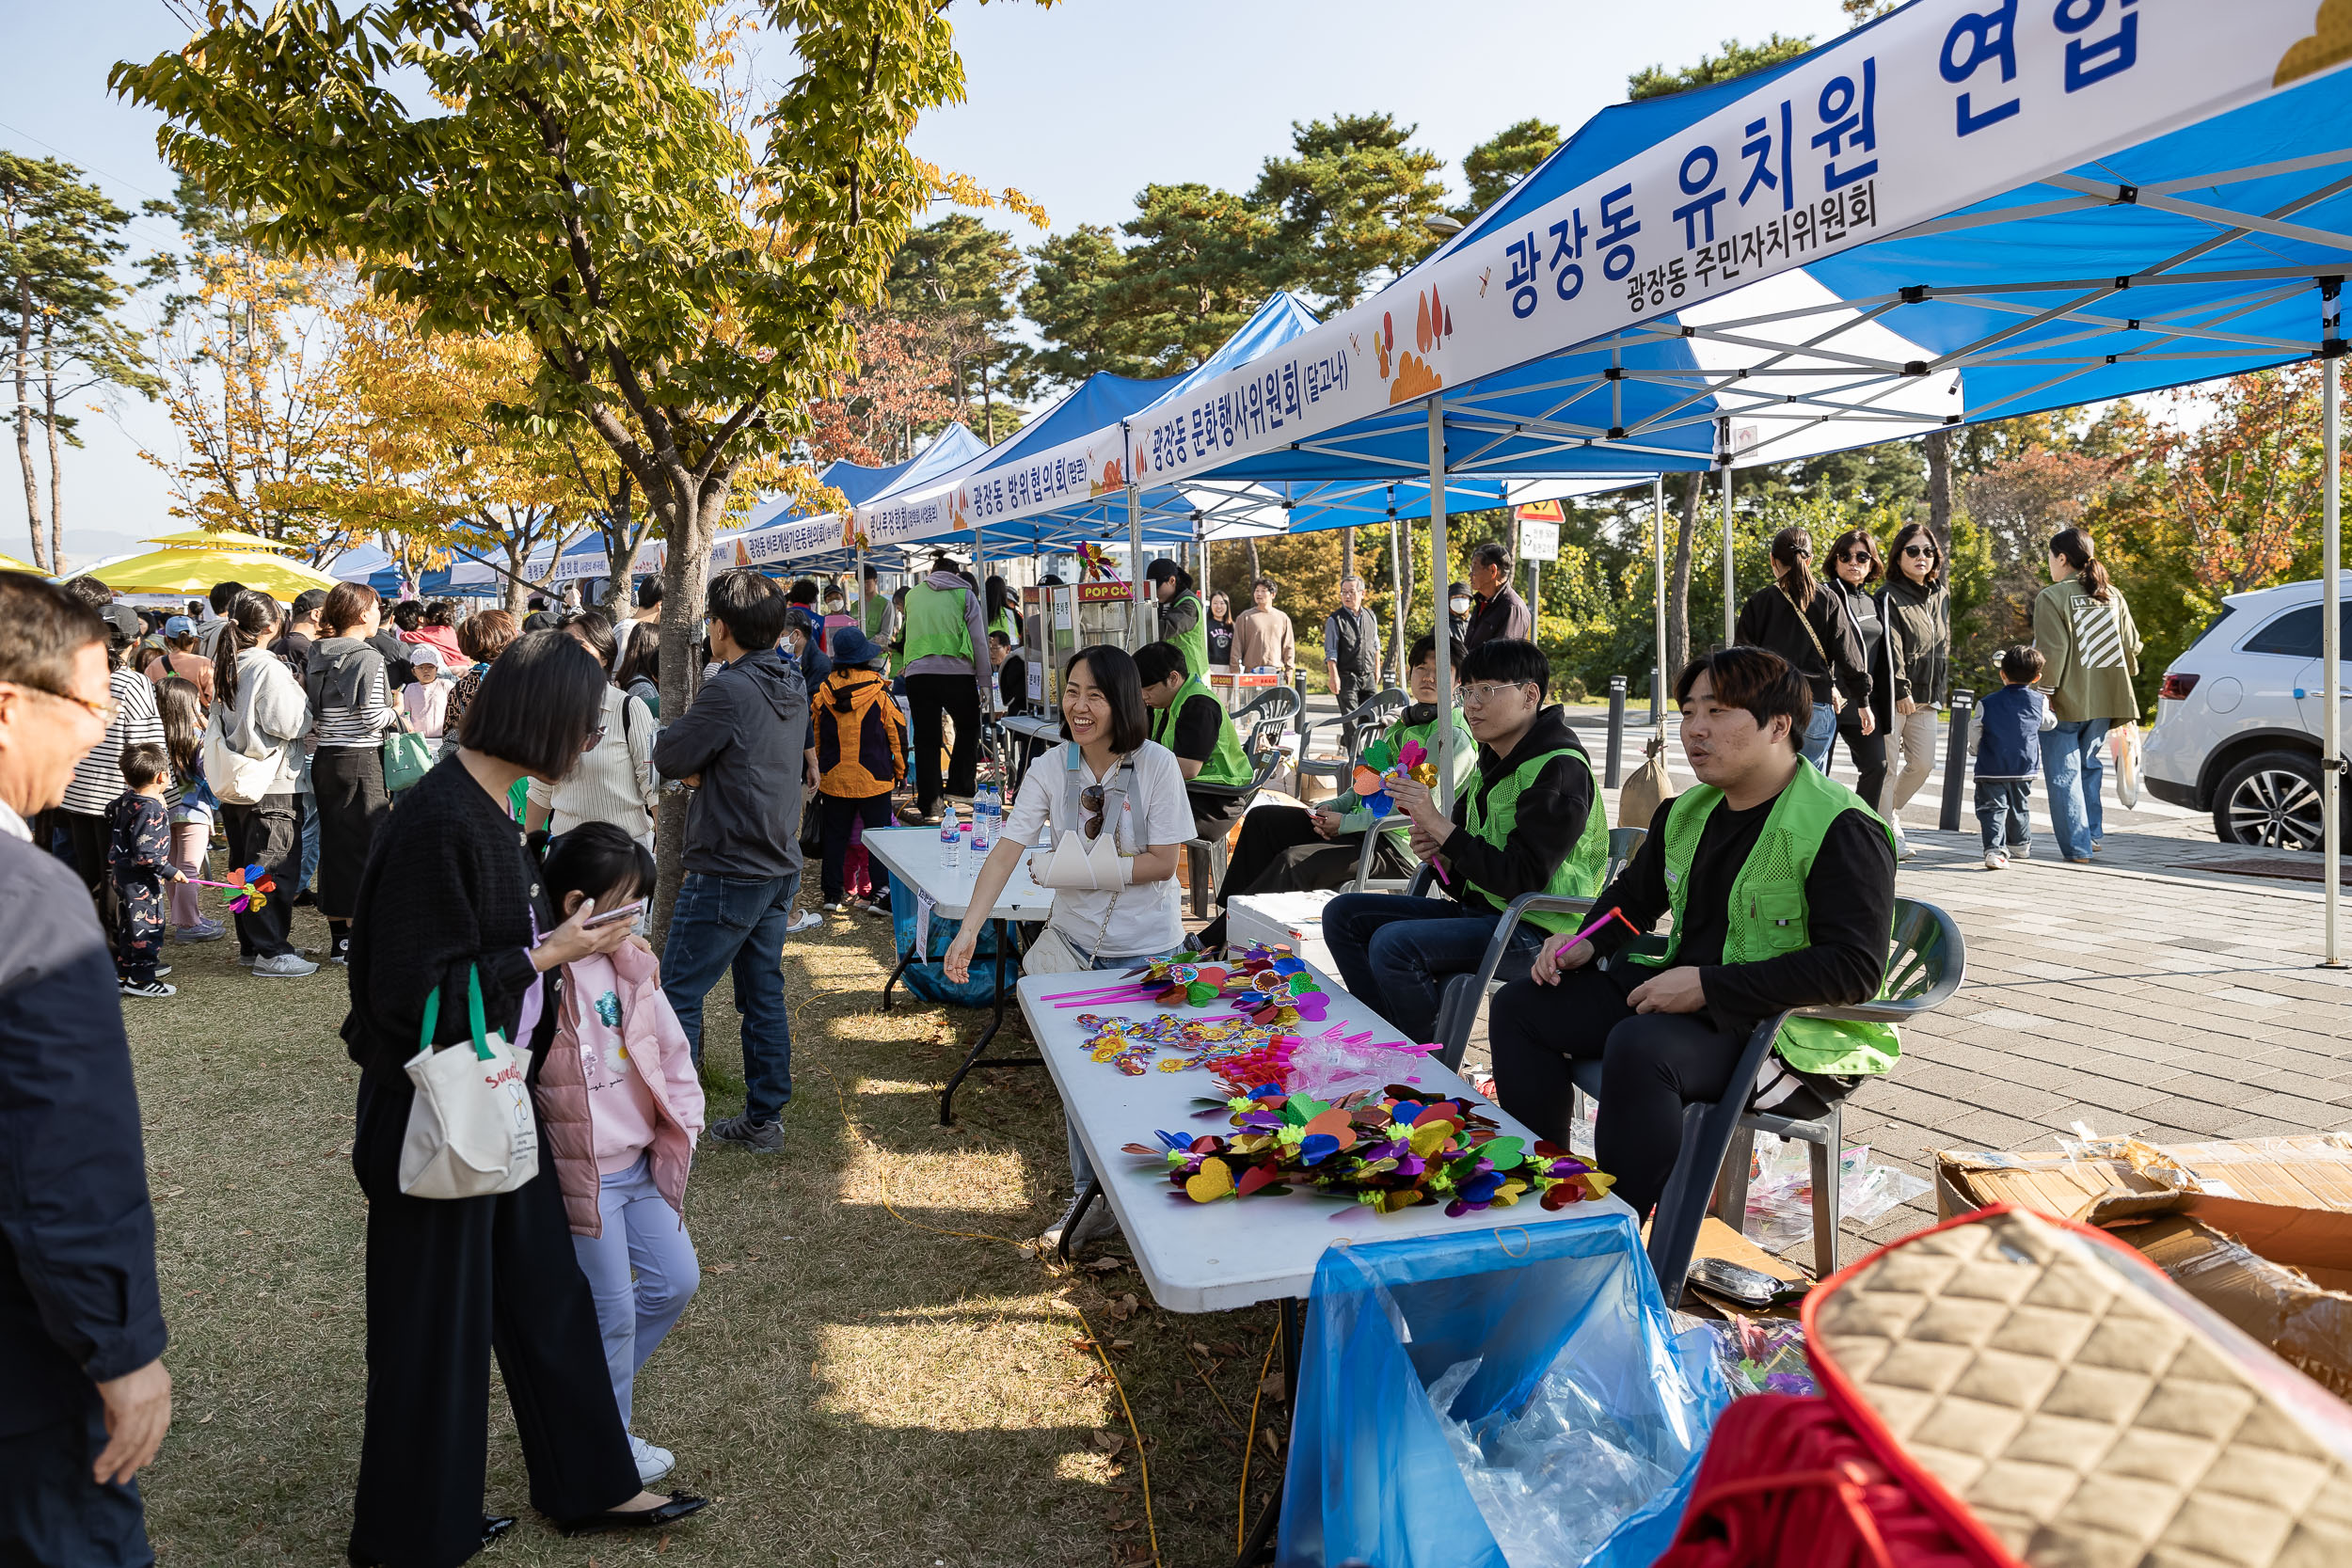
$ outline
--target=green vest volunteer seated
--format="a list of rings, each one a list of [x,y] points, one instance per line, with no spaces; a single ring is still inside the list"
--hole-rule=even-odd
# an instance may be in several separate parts
[[[1378,832],[1371,866],[1375,877],[1408,878],[1414,865],[1408,847],[1409,819],[1400,811],[1377,817],[1351,789],[1314,808],[1263,803],[1252,807],[1244,818],[1216,899],[1227,907],[1235,896],[1291,891],[1344,889],[1357,879],[1365,833]],[[1452,779],[1457,796],[1470,785],[1477,760],[1477,743],[1458,710],[1436,703],[1435,638],[1425,633],[1411,646],[1406,688],[1412,700],[1383,735],[1393,756],[1408,742],[1419,744],[1434,762],[1439,753],[1438,718],[1442,712],[1451,719],[1455,736]],[[1226,912],[1222,912],[1198,934],[1202,948],[1222,946],[1227,939]],[[1457,639],[1452,643],[1452,661],[1457,669],[1464,652]]]
[[[1678,1154],[1685,1104],[1719,1100],[1756,1022],[1788,1009],[1867,1001],[1880,991],[1893,925],[1895,859],[1891,832],[1855,793],[1802,762],[1801,751],[1813,705],[1806,680],[1773,652],[1736,645],[1691,663],[1677,681],[1684,750],[1699,784],[1661,806],[1640,852],[1596,901],[1645,931],[1670,912],[1673,935],[1662,959],[1620,961],[1604,972],[1596,963],[1632,936],[1623,925],[1569,946],[1565,935],[1546,942],[1530,975],[1494,997],[1488,1022],[1500,1103],[1538,1133],[1565,1146],[1569,1134],[1571,1061],[1603,1060],[1596,1155],[1628,1202],[1645,1217],[1656,1204]],[[1752,1102],[1788,1116],[1815,1115],[1860,1076],[1888,1071],[1899,1048],[1890,1026],[1797,1019],[1784,1025]]]
[[[1187,799],[1196,822],[1196,836],[1206,838],[1222,832],[1243,810],[1242,791],[1251,781],[1254,771],[1230,714],[1197,673],[1188,670],[1184,650],[1169,641],[1148,644],[1134,655],[1145,704],[1151,711],[1151,737],[1172,752],[1188,784]]]
[[[1380,894],[1345,894],[1326,905],[1323,932],[1344,985],[1416,1042],[1429,1039],[1445,982],[1478,968],[1501,914],[1517,896],[1534,891],[1587,897],[1598,889],[1607,862],[1607,831],[1589,758],[1557,705],[1547,705],[1549,662],[1533,642],[1500,638],[1470,651],[1457,670],[1460,711],[1479,744],[1477,773],[1458,794],[1449,819],[1436,793],[1407,780],[1390,785],[1395,808],[1407,817],[1411,852],[1438,865],[1443,897],[1407,897]],[[1514,932],[1511,963],[1523,969],[1546,931],[1568,928],[1566,917],[1543,916]]]

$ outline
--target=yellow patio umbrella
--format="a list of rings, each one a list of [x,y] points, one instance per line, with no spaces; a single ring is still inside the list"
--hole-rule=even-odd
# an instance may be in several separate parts
[[[285,600],[311,588],[333,590],[339,580],[298,561],[259,551],[169,546],[104,565],[103,580],[115,592],[137,594],[202,594],[221,581],[233,581]]]
[[[39,568],[4,554],[0,554],[0,571],[23,573],[45,577],[49,575]]]
[[[215,531],[197,529],[154,537],[147,542],[151,545],[177,548],[244,550],[261,550],[274,552],[291,552],[298,548],[254,533],[230,530]]]

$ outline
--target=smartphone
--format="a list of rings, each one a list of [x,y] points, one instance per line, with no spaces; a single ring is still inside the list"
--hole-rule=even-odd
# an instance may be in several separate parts
[[[648,900],[641,899],[606,911],[600,911],[584,923],[583,929],[593,930],[622,921],[634,922],[647,907]]]

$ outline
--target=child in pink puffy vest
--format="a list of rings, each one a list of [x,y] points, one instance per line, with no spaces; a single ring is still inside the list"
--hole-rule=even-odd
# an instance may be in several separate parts
[[[699,1283],[699,1266],[682,1220],[683,1196],[695,1142],[705,1124],[705,1101],[686,1036],[660,988],[659,959],[634,937],[612,954],[564,965],[557,1031],[534,1086],[580,1265],[592,1287],[616,1401],[625,1425],[631,1424],[634,1376],[676,1321]],[[652,894],[656,872],[650,853],[613,823],[582,822],[548,844],[543,872],[548,893],[566,918],[588,897],[602,911],[616,911]],[[672,1469],[675,1456],[631,1431],[630,1441],[644,1484],[650,1487]]]

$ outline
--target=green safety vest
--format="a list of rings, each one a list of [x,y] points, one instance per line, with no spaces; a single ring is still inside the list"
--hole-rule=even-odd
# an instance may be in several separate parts
[[[1217,741],[1193,783],[1237,787],[1250,784],[1255,772],[1243,747],[1230,714],[1208,689],[1197,673],[1193,675],[1180,688],[1168,705],[1154,716],[1151,737],[1165,746],[1169,745],[1177,715],[1195,697],[1205,698],[1216,705],[1220,717]]]
[[[1197,594],[1184,594],[1170,608],[1178,608],[1189,601],[1196,616],[1191,629],[1168,639],[1184,653],[1188,676],[1196,678],[1204,676],[1209,667],[1205,608]]]
[[[1855,792],[1809,766],[1800,766],[1772,808],[1758,840],[1730,887],[1724,961],[1726,965],[1758,961],[1808,946],[1807,876],[1829,826],[1846,811],[1861,811],[1886,832],[1883,820]],[[1779,1054],[1798,1070],[1836,1076],[1888,1072],[1899,1054],[1899,1032],[1892,1025],[1858,1021],[1790,1018],[1774,1042]],[[1684,928],[1683,902],[1695,848],[1723,792],[1699,784],[1674,800],[1664,832],[1665,876],[1676,933]],[[1651,961],[1662,968],[1675,962],[1679,936],[1671,939],[1664,958]]]
[[[862,599],[859,616],[861,632],[870,638],[881,638],[889,626],[891,620],[891,602],[887,595],[877,594]]]
[[[993,632],[1000,631],[1006,634],[1011,646],[1018,650],[1022,645],[1023,640],[1020,623],[1010,608],[999,611],[988,629]]]
[[[1498,849],[1502,849],[1515,824],[1518,797],[1554,757],[1570,757],[1590,775],[1590,760],[1578,749],[1562,748],[1529,758],[1507,775],[1488,785],[1482,770],[1471,778],[1466,789],[1465,831]],[[1568,897],[1592,897],[1600,891],[1608,859],[1608,831],[1598,789],[1594,788],[1593,802],[1578,843],[1554,869],[1542,891]],[[1573,914],[1530,911],[1525,920],[1555,933],[1569,931],[1582,923]],[[1510,902],[1465,879],[1466,889],[1483,894],[1500,910]]]
[[[901,668],[924,657],[943,656],[973,661],[974,653],[964,603],[969,590],[942,590],[919,583],[909,589],[905,603],[904,646]]]

